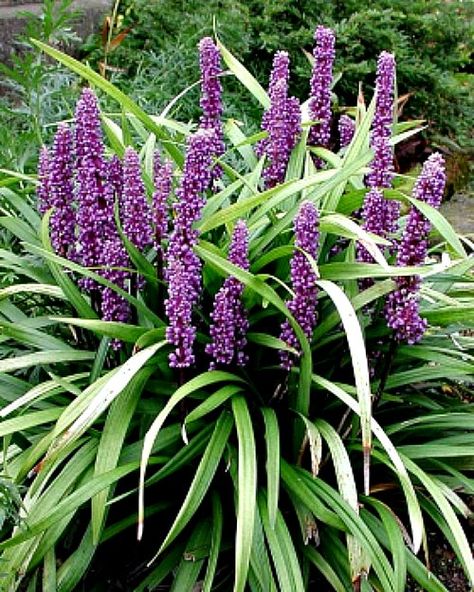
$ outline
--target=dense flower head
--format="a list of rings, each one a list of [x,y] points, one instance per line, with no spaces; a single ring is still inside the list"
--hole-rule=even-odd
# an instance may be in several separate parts
[[[76,122],[74,138],[76,162],[77,167],[90,166],[90,160],[100,170],[103,166],[104,150],[103,137],[100,120],[100,111],[97,97],[92,89],[85,87],[76,106],[75,118]]]
[[[385,314],[389,327],[395,330],[396,338],[400,341],[405,341],[410,344],[418,342],[424,334],[427,325],[426,320],[421,318],[419,312],[419,292],[421,281],[418,276],[402,277],[397,278],[397,289],[389,294],[385,310]],[[426,257],[428,242],[428,235],[431,225],[428,219],[416,208],[412,207],[398,248],[397,257],[397,265],[402,267],[407,266],[417,266],[422,265]],[[440,206],[446,182],[444,159],[438,152],[428,158],[423,167],[422,171],[415,184],[413,195],[416,199],[423,201],[436,208]]]
[[[104,231],[110,221],[110,205],[107,195],[107,165],[104,155],[104,146],[97,98],[91,89],[85,88],[76,106],[74,138],[75,162],[74,170],[75,174],[75,197],[77,205],[77,211],[76,215],[77,227],[76,257],[79,263],[87,267],[94,267],[100,264]],[[80,281],[83,287],[90,290],[96,287],[95,282],[87,277]]]
[[[214,132],[202,129],[188,138],[183,174],[180,185],[176,191],[177,201],[174,205],[174,226],[169,242],[166,258],[166,268],[165,273],[168,284],[168,297],[165,303],[165,309],[169,322],[166,333],[167,341],[176,346],[176,350],[170,354],[169,361],[171,367],[183,368],[194,364],[193,345],[197,331],[192,323],[192,309],[199,299],[201,287],[201,263],[193,249],[197,242],[198,232],[193,226],[200,217],[205,202],[203,194],[210,184]]]
[[[219,49],[210,37],[204,37],[199,44],[199,56],[201,75],[201,95],[200,104],[202,111],[202,115],[200,119],[200,127],[203,129],[213,130],[215,133],[213,140],[213,155],[218,158],[224,153],[225,149],[223,137],[222,116],[223,112],[222,99],[222,85],[220,79],[222,72]],[[213,167],[211,174],[214,180],[221,176],[223,170],[217,165]]]
[[[106,172],[108,195],[109,205],[113,211],[115,209],[116,203],[120,204],[122,198],[124,183],[124,179],[123,166],[122,162],[117,155],[113,155],[107,163],[107,174]]]
[[[152,218],[151,209],[146,196],[145,186],[142,179],[140,161],[139,156],[133,148],[127,147],[125,151],[123,166],[123,192],[121,201],[120,214],[121,221],[124,233],[130,241],[138,250],[142,251],[153,243]]]
[[[41,215],[45,214],[51,206],[50,199],[49,172],[50,162],[50,156],[48,148],[46,146],[42,146],[40,151],[38,165],[38,185],[37,190],[38,206],[38,210]]]
[[[378,59],[376,77],[376,101],[374,119],[372,125],[372,134],[381,137],[390,138],[393,120],[394,104],[394,91],[396,64],[394,55],[388,52],[382,51]]]
[[[107,163],[107,169],[106,173],[107,187],[106,196],[109,209],[109,217],[106,224],[104,222],[104,234],[102,240],[102,254],[100,274],[105,278],[124,290],[128,288],[131,273],[126,269],[130,268],[130,260],[124,245],[119,235],[115,220],[115,206],[122,201],[123,185],[123,167],[120,159],[115,154]],[[126,299],[110,288],[101,286],[101,316],[104,321],[128,322],[131,312],[130,305]],[[113,340],[111,344],[114,349],[119,349],[123,343],[118,340]]]
[[[300,325],[305,335],[310,338],[316,323],[317,317],[316,312],[317,298],[316,275],[310,263],[301,249],[316,259],[319,239],[319,221],[317,209],[311,202],[304,202],[301,207],[294,223],[295,241],[296,248],[290,263],[292,288],[295,296],[287,303],[288,309]],[[300,353],[301,348],[298,340],[289,322],[285,321],[282,325],[281,339]],[[290,370],[294,362],[293,358],[288,351],[280,351],[281,366],[286,370]]]
[[[161,164],[160,155],[156,153],[154,159],[154,191],[152,199],[152,207],[154,226],[154,235],[155,247],[158,252],[161,252],[161,246],[162,240],[168,236],[168,201],[172,188],[172,181],[173,169],[171,161],[168,160]]]
[[[384,238],[388,238],[390,234],[396,232],[400,213],[400,205],[398,201],[385,199],[383,195],[383,189],[390,188],[393,176],[393,151],[390,144],[391,130],[393,121],[394,103],[395,60],[394,55],[384,51],[379,55],[376,78],[375,112],[370,137],[370,146],[374,153],[370,171],[365,180],[366,186],[370,189],[365,197],[363,209],[363,228]],[[363,246],[358,246],[358,257],[361,261],[372,262],[372,258]],[[366,280],[363,284],[368,285],[371,280]]]
[[[310,135],[310,144],[317,146],[328,147],[330,138],[331,116],[331,88],[333,72],[333,66],[335,55],[335,37],[334,33],[331,29],[321,26],[317,26],[314,37],[316,44],[313,51],[314,61],[310,86],[309,112],[311,119],[319,122],[312,127]]]
[[[376,78],[376,103],[370,138],[370,145],[374,153],[370,172],[366,178],[366,185],[370,188],[390,188],[393,175],[393,152],[390,141],[393,120],[394,106],[395,60],[393,54],[384,51],[379,55]],[[395,229],[399,214],[399,206],[397,202],[391,202],[386,208],[384,223],[384,232],[391,232]]]
[[[289,60],[287,52],[280,51],[275,54],[269,85],[270,108],[264,114],[262,120],[262,130],[267,132],[267,136],[256,145],[256,153],[260,158],[264,153],[267,157],[268,161],[263,173],[266,187],[270,188],[283,181],[291,152],[297,142],[301,132],[301,115],[300,104],[297,98],[288,96]]]
[[[213,311],[211,315],[213,322],[210,328],[211,343],[206,346],[206,352],[214,358],[209,368],[214,369],[219,364],[228,365],[232,363],[242,366],[246,364],[248,358],[244,352],[246,342],[246,335],[249,324],[241,299],[244,286],[239,280],[232,276],[225,279],[223,285],[215,297]],[[229,255],[229,261],[245,270],[249,269],[248,252],[248,232],[245,222],[241,220],[235,225]]]
[[[116,233],[105,240],[103,244],[103,257],[101,275],[119,287],[125,290],[127,287],[130,274],[125,268],[130,268],[130,263],[129,258],[122,242],[119,237],[118,233]],[[107,321],[126,322],[130,319],[130,306],[127,300],[122,296],[110,288],[104,287],[102,291],[101,311],[103,320]],[[117,348],[119,341],[112,344]]]
[[[338,126],[339,138],[340,144],[340,148],[344,148],[348,146],[352,140],[355,132],[355,123],[353,119],[346,114],[342,114],[339,119]]]
[[[73,172],[72,168],[73,156],[71,131],[67,125],[62,124],[58,128],[54,141],[49,167],[49,178],[50,206],[54,208],[50,221],[50,230],[52,246],[55,252],[61,256],[66,257],[73,246],[75,238],[75,214],[73,206]]]

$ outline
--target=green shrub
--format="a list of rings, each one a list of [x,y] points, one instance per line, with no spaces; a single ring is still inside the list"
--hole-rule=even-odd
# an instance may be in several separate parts
[[[133,27],[124,41],[110,56],[110,64],[123,69],[123,74],[111,74],[112,79],[144,106],[156,112],[186,86],[195,82],[195,47],[199,37],[211,33],[212,17],[217,19],[217,30],[225,43],[246,62],[251,72],[258,76],[269,72],[273,53],[280,48],[290,52],[294,68],[293,90],[302,100],[307,97],[310,66],[301,49],[311,51],[316,24],[323,24],[335,29],[337,38],[337,55],[336,70],[343,75],[335,89],[341,105],[354,105],[359,80],[368,96],[373,90],[374,72],[377,55],[383,50],[395,52],[398,64],[398,82],[400,94],[411,94],[403,114],[408,117],[427,119],[432,133],[447,135],[465,145],[470,139],[470,124],[474,115],[474,90],[469,65],[473,49],[473,6],[471,2],[435,0],[410,2],[409,11],[404,0],[378,0],[367,5],[358,1],[316,0],[251,0],[247,2],[212,1],[204,3],[155,0],[151,2],[136,1],[120,3],[121,27]],[[195,93],[179,102],[179,117],[195,117]],[[243,109],[232,105],[242,103],[240,94],[231,93],[227,100],[231,115],[238,111],[241,118]],[[87,50],[98,45],[97,39],[91,41]],[[248,112],[250,119],[255,119],[255,109]],[[96,51],[91,57],[102,55]]]
[[[434,228],[430,263],[410,271],[424,276],[422,311],[430,326],[423,342],[415,346],[397,345],[379,312],[401,271],[379,256],[379,263],[365,264],[355,261],[355,243],[386,244],[360,230],[350,217],[361,205],[365,168],[373,156],[368,149],[372,111],[359,104],[357,133],[345,153],[324,152],[328,170],[315,172],[305,133],[293,153],[285,182],[265,191],[261,176],[263,161],[257,159],[253,148],[257,139],[232,120],[226,122],[227,150],[221,160],[226,172],[221,185],[207,195],[196,252],[204,265],[195,366],[180,374],[169,367],[162,304],[162,283],[155,274],[156,250],[142,254],[128,246],[133,269],[147,280],[122,294],[134,309],[133,324],[99,321],[94,300],[77,289],[78,280],[86,275],[106,285],[103,275],[52,253],[48,212],[41,221],[35,209],[35,176],[4,175],[2,181],[13,188],[2,196],[4,213],[0,223],[22,242],[19,255],[0,250],[0,268],[17,276],[14,284],[0,290],[0,434],[3,438],[2,468],[13,492],[23,485],[22,501],[9,504],[10,515],[19,512],[0,544],[0,565],[5,589],[96,590],[113,586],[143,592],[165,586],[174,592],[212,590],[301,592],[321,587],[347,592],[360,583],[362,591],[405,592],[408,573],[426,592],[448,592],[418,555],[427,526],[441,530],[467,573],[473,579],[474,567],[462,520],[471,514],[461,496],[473,493],[473,406],[446,396],[442,385],[472,383],[474,341],[467,329],[473,327],[472,260],[443,216],[425,208]],[[39,47],[110,96],[120,114],[104,113],[109,153],[122,156],[130,141],[140,152],[149,194],[151,157],[156,144],[171,160],[180,179],[188,129],[176,120],[156,120],[91,69],[45,45]],[[322,246],[314,263],[319,274],[319,319],[312,340],[307,339],[286,306],[290,291],[288,258],[294,250],[291,226],[303,193],[319,209]],[[248,368],[210,371],[204,350],[209,334],[209,309],[223,277],[236,276],[246,287],[244,298],[250,321]],[[227,262],[231,226],[244,217],[251,231],[249,273]],[[298,336],[303,355],[289,376],[278,366],[279,326],[287,318]],[[228,65],[240,81],[257,90],[247,100],[268,103],[268,98],[248,72],[237,69],[228,57]],[[144,541],[136,543],[137,493],[145,516]],[[348,239],[343,251],[333,257],[331,246],[342,235]],[[379,358],[371,380],[366,350]],[[394,126],[394,143],[411,124]],[[119,353],[110,349],[110,338],[124,342]],[[374,286],[363,290],[358,279],[372,277]]]

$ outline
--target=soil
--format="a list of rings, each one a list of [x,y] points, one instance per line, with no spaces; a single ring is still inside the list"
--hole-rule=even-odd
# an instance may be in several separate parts
[[[473,590],[455,554],[439,532],[428,532],[428,543],[430,551],[430,566],[431,570],[445,586],[449,592],[472,592]],[[470,518],[465,525],[465,530],[472,549],[474,550],[474,518]],[[406,592],[424,592],[424,590],[412,581],[408,581]],[[474,496],[472,496],[465,501],[474,512]]]

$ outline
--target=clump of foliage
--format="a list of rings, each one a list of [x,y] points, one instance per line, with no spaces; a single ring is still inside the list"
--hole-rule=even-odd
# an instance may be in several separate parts
[[[354,89],[361,80],[366,91],[372,88],[371,76],[377,55],[384,50],[394,52],[398,62],[397,79],[400,92],[411,94],[404,113],[412,117],[426,119],[437,133],[450,135],[467,144],[470,135],[469,126],[465,124],[472,119],[474,111],[472,77],[468,72],[473,49],[473,8],[471,3],[437,1],[412,1],[408,12],[404,1],[378,0],[365,6],[357,1],[332,2],[287,0],[282,2],[251,2],[249,8],[255,33],[257,55],[256,59],[266,59],[281,46],[281,38],[285,39],[285,48],[295,54],[297,94],[306,92],[307,67],[301,48],[308,49],[308,40],[316,23],[331,26],[336,31],[337,53],[336,70],[343,75],[337,86],[337,93],[342,104],[350,104]]]
[[[16,51],[11,54],[11,65],[0,64],[0,72],[3,76],[0,82],[0,128],[2,137],[10,138],[8,142],[2,142],[0,148],[0,160],[2,168],[11,168],[17,171],[31,172],[36,163],[38,146],[51,137],[48,125],[69,116],[73,92],[67,90],[73,79],[68,70],[56,63],[49,60],[30,43],[30,38],[34,37],[53,46],[64,49],[79,40],[72,28],[72,24],[79,13],[71,8],[72,0],[62,0],[58,3],[53,0],[44,0],[42,13],[38,15],[24,12],[25,30],[17,41]]]
[[[309,95],[308,78],[310,66],[302,50],[310,51],[313,31],[318,23],[330,27],[336,31],[337,52],[336,71],[342,75],[335,90],[341,105],[353,105],[355,87],[361,82],[366,93],[373,91],[372,74],[378,54],[383,50],[394,52],[400,65],[397,72],[399,91],[410,96],[404,112],[409,117],[426,119],[435,133],[447,135],[464,145],[469,145],[470,125],[474,114],[472,74],[468,71],[473,49],[473,8],[470,2],[436,0],[411,2],[408,13],[404,0],[378,0],[364,7],[359,1],[289,0],[238,2],[197,2],[132,0],[118,3],[118,26],[115,33],[127,32],[110,54],[111,78],[148,110],[159,110],[186,86],[196,81],[193,66],[193,48],[200,37],[211,32],[211,18],[216,17],[223,40],[245,58],[251,72],[258,77],[269,70],[273,53],[281,48],[290,51],[294,61],[293,90],[303,100]],[[227,97],[230,115],[242,117],[242,112],[255,119],[255,111],[244,109],[234,87]],[[195,96],[189,95],[189,100],[180,102],[180,117],[195,117]],[[90,39],[85,49],[92,60],[101,59],[103,52],[97,49],[98,39]]]
[[[174,115],[183,121],[198,118],[198,80],[195,68],[195,48],[200,38],[212,34],[212,16],[218,14],[220,33],[224,41],[242,56],[252,50],[252,29],[248,10],[245,4],[228,0],[214,0],[204,3],[194,0],[189,2],[181,0],[146,2],[139,1],[129,2],[116,2],[115,20],[103,34],[91,37],[83,46],[85,58],[99,69],[105,60],[108,66],[105,73],[108,78],[128,94],[143,108],[151,112],[160,112],[177,95],[188,87],[192,87],[178,103]],[[258,119],[258,112],[253,104],[242,104],[240,88],[231,81],[225,98],[226,110],[230,117],[247,118],[254,122]]]
[[[148,113],[95,71],[40,41],[36,45],[118,104],[118,113],[100,112],[97,96],[89,86],[81,93],[72,127],[59,126],[53,145],[42,149],[38,177],[11,175],[0,222],[22,245],[18,254],[0,250],[0,266],[18,279],[0,292],[0,386],[3,477],[23,490],[17,523],[0,542],[3,583],[6,589],[99,590],[103,581],[140,592],[165,586],[175,592],[218,589],[303,591],[323,586],[339,591],[404,592],[409,574],[426,592],[447,592],[428,566],[429,549],[422,549],[427,524],[442,531],[470,580],[474,580],[474,565],[462,522],[471,515],[462,495],[472,492],[472,405],[447,398],[440,388],[448,382],[472,381],[474,305],[471,292],[474,260],[438,209],[445,181],[442,156],[434,153],[425,164],[411,195],[393,188],[393,146],[418,131],[418,122],[394,123],[394,56],[384,51],[378,60],[376,97],[366,106],[360,99],[341,149],[330,151],[330,95],[334,34],[323,26],[317,30],[311,100],[301,105],[290,93],[289,55],[280,51],[275,57],[268,92],[219,40],[200,43],[201,95],[198,125]],[[222,112],[221,93],[229,79],[220,75],[220,57],[264,115],[257,135]]]

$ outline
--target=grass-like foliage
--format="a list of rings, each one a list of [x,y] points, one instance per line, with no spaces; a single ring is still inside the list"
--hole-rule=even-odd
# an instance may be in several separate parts
[[[269,118],[263,133],[250,136],[236,120],[224,120],[224,150],[214,152],[213,171],[217,171],[193,228],[182,228],[183,181],[195,126],[169,119],[166,113],[150,115],[91,68],[38,41],[38,47],[117,103],[116,113],[101,113],[109,157],[130,158],[130,144],[138,151],[148,200],[153,200],[153,156],[157,148],[173,165],[171,231],[159,246],[136,247],[144,236],[131,238],[116,202],[117,252],[125,249],[127,265],[112,264],[119,276],[104,272],[103,264],[83,266],[84,252],[59,251],[55,207],[38,216],[34,187],[44,179],[12,174],[1,180],[2,226],[12,235],[15,250],[0,250],[0,266],[5,278],[0,294],[0,434],[2,438],[0,577],[3,590],[132,590],[294,592],[317,589],[404,592],[408,576],[428,592],[448,590],[429,569],[427,530],[441,530],[469,579],[474,582],[474,566],[463,523],[470,513],[463,494],[473,494],[473,409],[468,388],[474,369],[472,274],[474,259],[465,252],[473,244],[456,234],[436,208],[399,189],[385,188],[381,199],[403,203],[399,229],[420,219],[431,224],[429,256],[423,263],[402,268],[393,251],[402,231],[382,236],[363,225],[359,212],[367,191],[364,184],[373,156],[369,137],[377,101],[354,108],[356,130],[348,146],[336,153],[309,143],[312,125],[304,104],[302,127],[281,182],[268,182]],[[196,330],[192,363],[175,369],[169,326],[178,309],[165,302],[168,293],[179,303],[196,289],[190,274],[180,283],[180,292],[171,294],[180,262],[177,241],[190,238],[203,279],[191,316]],[[409,346],[387,326],[383,311],[387,296],[414,276],[419,276],[420,314],[428,323],[423,340]],[[212,305],[223,284],[239,301],[247,319],[245,359],[218,360],[210,371],[210,343],[228,330]],[[233,77],[248,90],[248,101],[270,113],[273,99],[228,49],[219,44],[220,54]],[[292,231],[304,201],[318,218],[319,245],[314,252]],[[303,300],[294,279],[295,260],[317,295],[317,321],[307,330],[300,313],[312,304]],[[228,257],[233,233],[241,220],[248,230],[248,265]],[[104,313],[104,294],[117,296],[128,312],[124,321]],[[416,123],[393,123],[391,147],[417,131]],[[83,189],[86,169],[74,181]],[[228,322],[238,323],[235,307]]]

